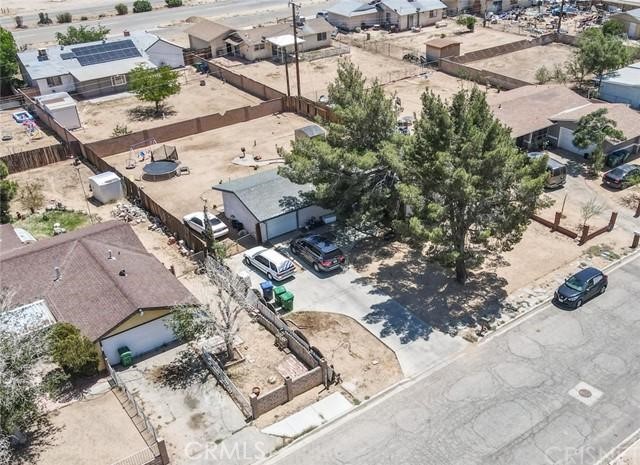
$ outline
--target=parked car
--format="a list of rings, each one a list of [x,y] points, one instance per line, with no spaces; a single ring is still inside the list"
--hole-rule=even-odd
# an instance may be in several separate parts
[[[619,189],[623,189],[633,184],[636,180],[640,179],[640,165],[630,164],[623,164],[605,173],[602,179],[603,183],[608,186]]]
[[[244,264],[253,266],[264,273],[270,281],[282,281],[292,276],[295,271],[295,267],[292,261],[275,250],[266,248],[261,246],[257,246],[244,252]]]
[[[334,270],[343,266],[346,261],[345,255],[334,243],[325,237],[316,234],[312,234],[293,239],[290,244],[290,248],[293,253],[301,257],[311,264],[316,272]]]
[[[547,167],[548,177],[544,187],[551,189],[558,188],[565,185],[567,176],[567,167],[563,163],[551,158],[547,158]],[[544,156],[546,152],[530,152],[526,155],[532,160],[536,160]]]
[[[580,12],[579,11],[576,7],[566,5],[562,8],[563,16],[572,15],[576,15]],[[560,16],[560,12],[561,8],[559,7],[554,7],[551,11],[551,15],[554,16]]]
[[[316,18],[321,18],[328,19],[328,11],[326,10],[321,10],[316,13]]]
[[[606,156],[605,163],[607,167],[614,168],[623,164],[627,161],[631,154],[629,150],[625,149],[621,149],[610,153]]]
[[[579,308],[583,303],[592,298],[605,292],[608,284],[608,277],[601,271],[592,267],[584,269],[570,277],[561,285],[555,293],[554,299],[555,303],[573,308]]]
[[[201,234],[204,234],[205,228],[204,212],[200,211],[201,212],[194,212],[184,216],[183,219],[184,224],[193,230]],[[229,231],[226,225],[214,215],[210,213],[207,213],[207,217],[212,230],[214,238],[218,238],[227,235]]]

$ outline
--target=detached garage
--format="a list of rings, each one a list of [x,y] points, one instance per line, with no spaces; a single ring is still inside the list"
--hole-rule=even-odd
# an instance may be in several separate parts
[[[261,243],[304,227],[311,218],[320,218],[332,212],[316,205],[311,204],[304,197],[304,193],[311,192],[313,188],[311,185],[298,185],[277,174],[277,170],[269,170],[250,176],[214,186],[213,189],[222,192],[225,216],[230,220],[235,220]]]

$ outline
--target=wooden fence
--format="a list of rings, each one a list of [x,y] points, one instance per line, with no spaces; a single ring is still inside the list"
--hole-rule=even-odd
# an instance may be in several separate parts
[[[64,144],[57,144],[22,152],[7,155],[0,158],[0,161],[4,162],[7,166],[9,173],[16,173],[43,166],[65,160],[74,157],[71,152]]]

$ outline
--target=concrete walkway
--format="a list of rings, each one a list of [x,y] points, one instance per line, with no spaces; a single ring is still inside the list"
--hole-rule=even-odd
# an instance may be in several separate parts
[[[341,394],[337,392],[278,422],[263,429],[262,432],[271,435],[290,438],[295,438],[325,423],[334,419],[352,409],[353,405]]]
[[[317,274],[304,263],[302,269],[298,268],[294,277],[283,284],[294,294],[294,311],[317,311],[338,313],[351,317],[360,323],[395,352],[405,376],[411,376],[423,371],[465,348],[469,343],[460,337],[453,337],[432,329],[397,302],[364,281],[360,275],[350,268],[343,272],[327,274]],[[242,263],[242,255],[236,255],[228,260],[228,264],[234,272],[248,271],[254,288],[259,288],[259,284],[267,278]]]

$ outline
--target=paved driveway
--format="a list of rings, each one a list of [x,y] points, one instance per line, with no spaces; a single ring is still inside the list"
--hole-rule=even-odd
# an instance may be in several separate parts
[[[635,260],[610,273],[610,286],[605,294],[587,303],[577,311],[566,311],[550,306],[521,321],[519,325],[497,334],[440,370],[418,378],[395,392],[283,451],[269,463],[288,464],[308,463],[330,465],[366,464],[370,465],[396,463],[423,465],[548,465],[592,465],[640,427],[640,308],[637,303],[640,298],[640,260]]]
[[[364,282],[361,276],[350,268],[345,271],[326,274],[317,274],[311,267],[297,261],[296,276],[283,284],[294,293],[294,310],[333,312],[350,316],[362,324],[395,352],[405,376],[414,375],[441,361],[464,348],[468,343],[460,337],[452,337],[429,328],[404,307],[371,285]],[[254,287],[259,288],[260,282],[267,280],[265,276],[242,263],[242,255],[237,255],[228,260],[228,264],[235,272],[248,271]]]

